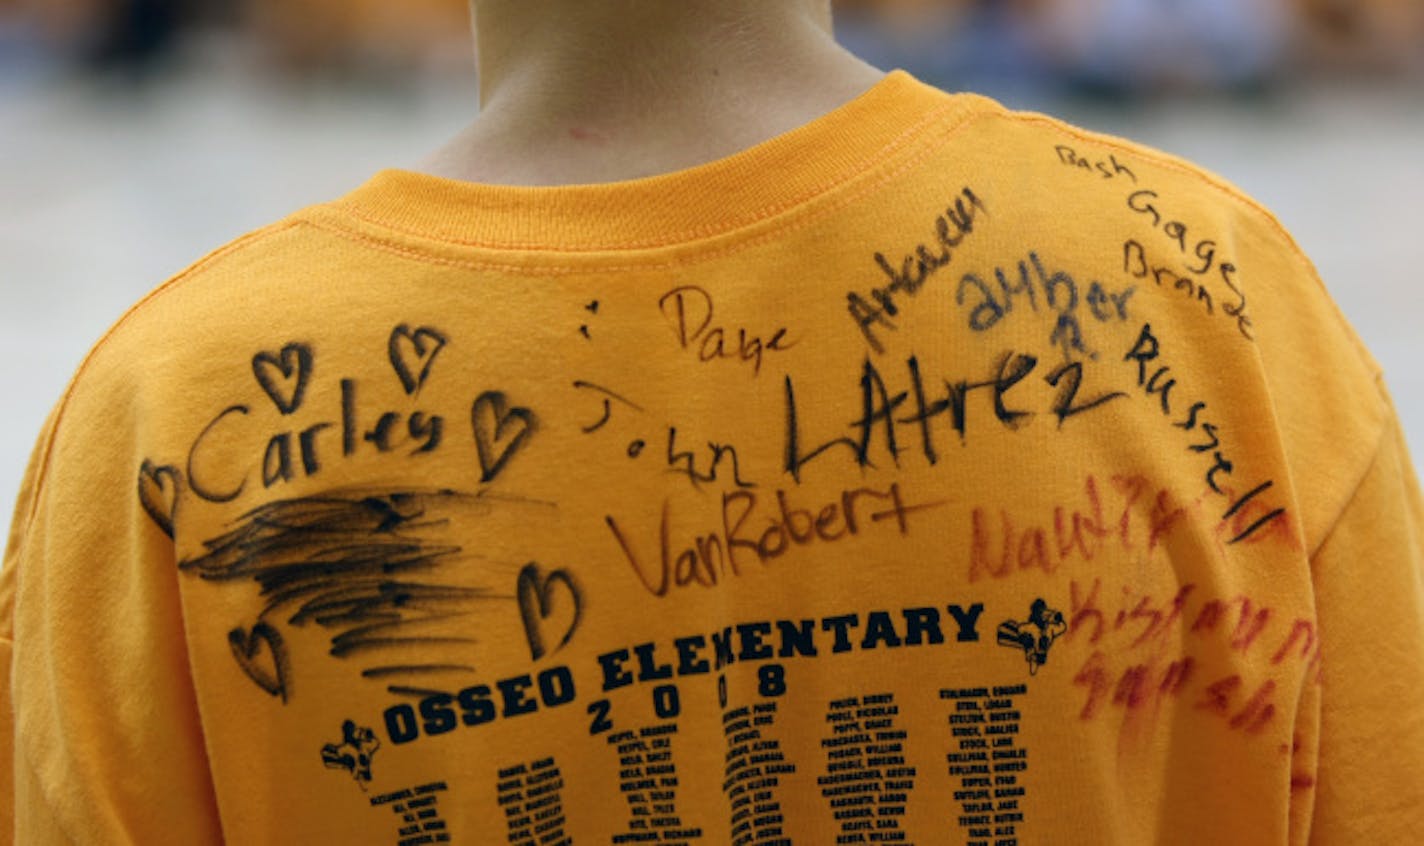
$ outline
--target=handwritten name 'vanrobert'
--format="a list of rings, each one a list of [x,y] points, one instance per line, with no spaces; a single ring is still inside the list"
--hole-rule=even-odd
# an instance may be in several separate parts
[[[664,500],[658,532],[660,556],[650,560],[611,514],[605,520],[640,584],[653,596],[664,597],[673,588],[696,586],[713,589],[728,578],[741,576],[743,564],[765,564],[798,547],[833,543],[858,535],[888,520],[902,536],[910,532],[909,516],[945,503],[906,504],[897,481],[883,490],[864,487],[845,491],[831,502],[810,510],[792,505],[785,490],[777,490],[774,506],[765,507],[766,498],[746,489],[728,492],[722,495],[721,527],[674,546],[670,503]],[[875,504],[867,508],[866,498]],[[753,522],[754,513],[761,519]]]

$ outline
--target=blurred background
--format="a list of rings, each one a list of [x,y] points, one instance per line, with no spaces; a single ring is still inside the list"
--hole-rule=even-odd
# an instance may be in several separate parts
[[[87,349],[132,301],[212,248],[301,206],[339,196],[383,167],[410,167],[474,116],[477,90],[464,0],[0,0],[0,386],[0,514],[8,515],[33,437]],[[1424,0],[845,0],[837,3],[837,34],[850,48],[882,68],[902,67],[948,90],[976,90],[1018,108],[1050,112],[1090,128],[1128,136],[1196,161],[1230,179],[1273,209],[1316,262],[1341,307],[1384,366],[1417,456],[1424,445],[1424,304],[1424,211]]]

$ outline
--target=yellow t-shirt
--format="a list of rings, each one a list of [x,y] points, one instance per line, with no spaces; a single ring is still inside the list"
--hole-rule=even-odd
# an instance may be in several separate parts
[[[491,187],[390,170],[338,202],[311,208],[219,250],[144,299],[93,349],[45,429],[22,491],[0,582],[10,697],[14,828],[19,843],[761,843],[1080,844],[1365,842],[1424,830],[1424,512],[1391,406],[1371,361],[1280,224],[1227,184],[1177,159],[967,95],[947,95],[898,72],[834,113],[724,161],[631,183],[554,188]]]

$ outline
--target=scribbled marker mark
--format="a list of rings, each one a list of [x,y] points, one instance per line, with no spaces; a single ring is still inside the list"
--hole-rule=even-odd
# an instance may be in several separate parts
[[[393,695],[410,698],[421,699],[445,694],[445,691],[401,685],[391,685],[387,687],[387,691]]]
[[[571,640],[579,624],[582,610],[582,595],[572,575],[565,569],[554,570],[546,575],[541,574],[539,565],[531,562],[522,568],[517,578],[517,596],[532,659],[537,661],[550,652],[559,650]],[[567,603],[571,604],[572,614],[556,646],[549,648],[550,639],[546,638],[545,628],[555,611],[555,599],[561,593],[567,597]]]
[[[427,667],[450,667],[453,648],[463,659],[473,641],[469,622],[481,602],[512,600],[486,587],[444,584],[439,581],[463,555],[462,547],[446,542],[445,531],[454,520],[476,519],[495,504],[483,497],[444,490],[391,492],[348,490],[317,497],[275,501],[246,512],[229,533],[204,542],[204,554],[180,561],[179,570],[215,584],[257,584],[262,601],[250,630],[240,627],[227,634],[236,662],[262,690],[287,702],[291,698],[292,674],[279,625],[319,627],[331,635],[329,655],[337,659],[374,656],[373,665],[390,667],[389,650],[405,650],[398,662],[412,675],[427,672]]]
[[[279,353],[259,352],[252,358],[252,369],[258,382],[283,415],[289,415],[301,406],[311,373],[313,362],[313,352],[307,344],[289,343]]]
[[[289,695],[289,659],[282,636],[275,628],[264,622],[259,622],[249,631],[241,627],[234,628],[228,635],[228,641],[235,659],[246,675],[268,694],[280,698],[285,705]]]
[[[1272,522],[1284,516],[1286,512],[1284,508],[1277,508],[1258,519],[1227,543],[1234,545],[1248,539],[1261,529]],[[1259,495],[1273,487],[1273,481],[1268,481],[1255,488],[1236,501],[1222,517],[1223,521],[1229,520],[1243,510],[1245,506]]]
[[[594,300],[584,306],[584,309],[595,315],[598,313],[599,305],[599,300]],[[587,324],[579,326],[579,333],[584,337],[591,340],[591,335]]]
[[[180,471],[172,465],[156,466],[149,460],[144,460],[139,471],[137,494],[141,507],[154,522],[171,540],[174,536],[174,522],[182,479]]]
[[[1283,508],[1277,508],[1256,521],[1230,541],[1228,543],[1232,545],[1239,543],[1249,538],[1261,529],[1272,522],[1284,516],[1287,511]]]
[[[431,664],[429,665],[397,665],[374,667],[363,670],[361,674],[363,678],[374,679],[396,676],[449,673],[473,673],[477,671],[474,666],[465,664]]]
[[[536,428],[535,416],[530,409],[523,407],[510,407],[504,392],[488,391],[478,396],[472,406],[471,415],[473,432],[481,468],[480,482],[488,482],[497,477],[507,463],[519,450]]]
[[[644,412],[643,408],[625,397],[612,390],[584,380],[575,380],[572,384],[577,389],[591,389],[604,395],[602,402],[603,410],[602,417],[593,423],[579,427],[581,431],[586,434],[592,433],[603,427],[608,421],[611,415],[612,408],[610,400],[615,400],[639,412]]]
[[[1257,496],[1273,487],[1273,481],[1267,481],[1249,492],[1236,501],[1222,517],[1223,520],[1229,520],[1252,500]]]
[[[415,396],[423,386],[438,354],[448,342],[447,337],[438,330],[424,325],[412,331],[407,324],[400,324],[392,331],[388,343],[388,357],[407,395]]]

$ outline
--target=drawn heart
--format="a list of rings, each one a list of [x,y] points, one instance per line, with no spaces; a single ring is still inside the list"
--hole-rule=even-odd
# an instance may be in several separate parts
[[[156,466],[148,459],[142,463],[139,473],[137,494],[141,507],[161,530],[171,539],[174,537],[174,523],[182,479],[180,471],[172,465]]]
[[[557,651],[570,642],[579,624],[581,613],[581,593],[572,575],[566,569],[559,569],[551,572],[546,576],[541,575],[539,566],[531,561],[522,568],[517,578],[517,597],[532,658],[537,661],[550,651]],[[566,595],[571,606],[571,615],[568,619],[564,633],[552,650],[548,649],[544,630],[555,610],[554,598],[560,587]]]
[[[420,327],[412,332],[406,324],[400,324],[391,333],[388,344],[389,359],[407,394],[414,396],[424,384],[437,355],[447,342],[447,338],[437,330],[430,327]],[[419,367],[419,373],[415,373],[415,367]]]
[[[314,354],[307,344],[291,343],[282,348],[281,353],[260,352],[252,358],[252,369],[258,382],[283,415],[291,414],[301,406],[312,368]]]
[[[289,662],[282,637],[275,628],[264,622],[258,622],[249,633],[241,627],[233,629],[227,637],[234,657],[245,674],[268,694],[280,697],[285,705],[290,693],[289,682]]]
[[[506,396],[502,392],[490,391],[478,396],[472,406],[472,426],[482,472],[480,482],[492,481],[533,432],[536,426],[534,414],[526,407],[508,407]]]

